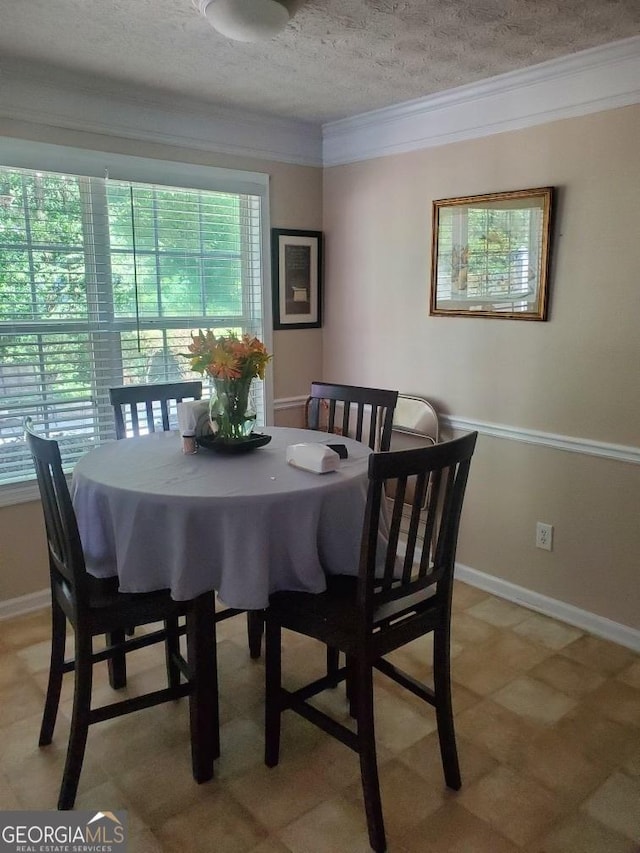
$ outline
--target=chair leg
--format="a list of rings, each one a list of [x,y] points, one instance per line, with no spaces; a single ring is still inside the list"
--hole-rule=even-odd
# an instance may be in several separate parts
[[[376,751],[373,700],[373,681],[371,665],[366,660],[358,659],[353,664],[357,713],[357,725],[361,774],[365,807],[370,845],[376,853],[383,853],[386,849],[386,842],[379,785]]]
[[[188,669],[194,681],[194,688],[189,696],[192,766],[194,779],[199,783],[207,782],[213,775],[213,762],[220,754],[218,690],[216,647],[215,599],[214,593],[204,593],[195,599],[192,611],[188,613],[186,624]]]
[[[353,719],[357,719],[357,701],[356,678],[355,659],[351,656],[346,656],[346,663],[347,670],[346,681],[346,694],[349,706],[349,714]]]
[[[277,622],[267,617],[266,621],[265,644],[265,676],[266,680],[265,703],[265,764],[269,767],[275,767],[279,761],[281,722],[281,627]]]
[[[51,743],[56,721],[62,684],[66,634],[66,617],[54,597],[52,608],[52,632],[50,665],[47,692],[39,740],[39,745],[44,746]]]
[[[58,810],[68,810],[73,808],[75,801],[84,756],[88,732],[91,701],[92,679],[92,641],[90,636],[80,635],[76,631],[75,642],[75,680],[72,719],[66,759],[58,804]]]
[[[114,689],[120,689],[126,686],[126,662],[124,650],[119,650],[112,655],[107,661],[109,681],[110,686]],[[115,631],[106,634],[107,645],[115,645],[125,643],[125,631]]]
[[[448,628],[439,628],[434,631],[434,679],[435,705],[440,749],[446,785],[453,790],[459,790],[461,786],[461,779],[456,744],[451,693],[450,670],[450,641]]]
[[[166,665],[168,686],[171,688],[179,686],[181,678],[180,668],[177,664],[175,659],[180,650],[180,644],[178,618],[173,617],[164,621],[164,625],[166,633],[165,648]]]
[[[253,659],[259,659],[261,655],[262,638],[264,630],[264,610],[247,610],[247,628],[250,657]]]
[[[332,678],[332,687],[336,687],[338,684],[337,672],[339,668],[339,651],[333,647],[327,646],[326,649],[326,661],[327,677]]]

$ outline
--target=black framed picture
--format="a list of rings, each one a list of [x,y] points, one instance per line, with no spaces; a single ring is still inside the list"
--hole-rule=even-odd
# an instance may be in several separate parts
[[[282,229],[271,229],[273,322],[274,329],[288,329],[317,328],[321,327],[322,267],[322,232],[314,231]]]

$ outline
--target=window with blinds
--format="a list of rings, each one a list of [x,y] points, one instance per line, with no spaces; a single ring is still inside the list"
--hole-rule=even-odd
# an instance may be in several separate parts
[[[43,434],[58,439],[67,469],[93,445],[116,436],[108,393],[110,386],[196,379],[182,353],[186,353],[191,331],[206,327],[222,333],[233,329],[263,338],[262,208],[260,195],[162,186],[58,173],[0,168],[0,485],[34,479],[33,465],[23,439],[23,418],[30,415]],[[259,422],[264,423],[263,386],[257,382],[254,390]]]

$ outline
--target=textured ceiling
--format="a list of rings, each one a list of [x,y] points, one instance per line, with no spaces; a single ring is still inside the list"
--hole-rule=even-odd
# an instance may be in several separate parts
[[[640,0],[335,0],[285,0],[295,13],[283,33],[263,44],[232,43],[216,33],[188,0],[0,0],[0,73],[14,64],[36,63],[70,72],[86,83],[104,78],[109,86],[141,87],[229,106],[322,123],[414,99],[640,33]]]

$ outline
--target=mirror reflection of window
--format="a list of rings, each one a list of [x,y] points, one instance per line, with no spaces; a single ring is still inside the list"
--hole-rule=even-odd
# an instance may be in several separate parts
[[[432,303],[435,296],[436,306],[452,310],[518,314],[540,312],[544,293],[550,212],[551,188],[503,193],[434,202],[434,252],[435,256],[432,287]]]

